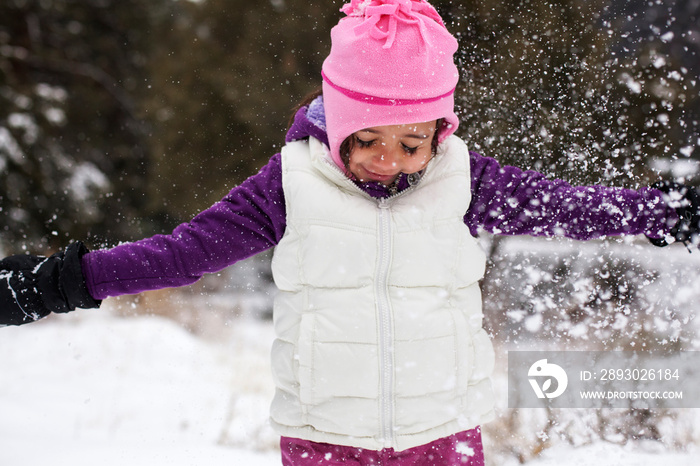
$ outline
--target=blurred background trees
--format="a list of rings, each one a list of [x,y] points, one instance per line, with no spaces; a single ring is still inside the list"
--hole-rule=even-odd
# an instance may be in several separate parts
[[[320,67],[331,45],[327,39],[331,27],[338,20],[337,6],[327,1],[275,1],[253,2],[238,0],[209,0],[201,3],[181,2],[179,15],[159,35],[161,39],[149,64],[150,82],[154,90],[145,103],[153,131],[151,145],[153,152],[154,175],[149,181],[150,212],[158,216],[175,221],[184,219],[217,201],[237,184],[258,171],[282,146],[289,116],[297,101],[320,84]]]
[[[653,160],[696,157],[700,120],[698,96],[698,18],[700,7],[696,1],[676,1],[633,2],[624,0],[469,2],[471,9],[454,4],[453,22],[461,23],[462,57],[464,90],[460,107],[466,135],[476,149],[496,156],[504,162],[532,168],[579,184],[608,183],[632,187],[648,183]]]
[[[249,2],[238,0],[171,1],[61,0],[6,0],[0,6],[0,232],[5,248],[56,248],[73,238],[83,238],[97,246],[166,231],[223,196],[232,187],[258,170],[282,144],[288,116],[295,103],[319,84],[319,70],[330,45],[328,38],[343,2],[284,0]],[[473,149],[511,164],[534,169],[578,183],[600,182],[633,187],[648,183],[661,169],[693,177],[692,162],[681,173],[675,161],[691,162],[700,157],[697,148],[700,134],[698,2],[661,0],[645,3],[625,0],[513,0],[469,2],[433,1],[460,42],[459,64],[463,73],[457,101],[462,122],[459,132]]]
[[[152,41],[152,26],[169,2],[149,2],[105,0],[88,2],[70,1],[9,1],[0,3],[0,233],[3,243],[15,247],[26,244],[34,248],[45,248],[53,243],[64,244],[68,238],[95,235],[123,238],[134,228],[133,220],[143,212],[149,160],[149,142],[145,123],[140,115],[141,98]]]

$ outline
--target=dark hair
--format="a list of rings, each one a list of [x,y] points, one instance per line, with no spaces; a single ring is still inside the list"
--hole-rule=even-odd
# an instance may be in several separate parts
[[[287,131],[291,128],[294,122],[295,115],[300,109],[309,105],[318,97],[322,95],[322,86],[319,86],[309,93],[298,102],[294,108],[288,120],[288,124]]]

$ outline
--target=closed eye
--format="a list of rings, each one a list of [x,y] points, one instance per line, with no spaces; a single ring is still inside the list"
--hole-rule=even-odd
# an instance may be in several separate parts
[[[355,136],[356,141],[359,147],[362,148],[367,148],[371,146],[376,141],[374,140],[364,140],[360,138],[357,136]]]
[[[402,143],[402,148],[403,146],[404,151],[410,155],[413,155],[417,151],[419,146],[412,147],[408,146],[407,145]]]

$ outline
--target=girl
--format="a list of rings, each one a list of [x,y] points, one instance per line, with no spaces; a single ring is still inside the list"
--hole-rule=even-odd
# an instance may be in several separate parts
[[[431,5],[421,0],[354,0],[342,9],[347,14],[331,32],[332,48],[322,67],[323,92],[297,111],[283,147],[259,173],[232,190],[225,198],[171,233],[91,253],[79,242],[48,258],[23,255],[0,260],[0,323],[17,325],[32,322],[51,313],[99,306],[102,298],[192,283],[202,276],[274,246],[273,275],[280,292],[275,300],[274,323],[277,336],[272,351],[276,393],[271,408],[271,423],[281,435],[283,465],[338,464],[428,465],[483,464],[480,425],[493,417],[494,400],[489,378],[493,365],[493,349],[482,325],[479,279],[484,275],[485,257],[475,238],[481,229],[497,234],[561,235],[582,240],[610,235],[644,235],[660,243],[669,238],[688,240],[700,231],[697,194],[673,183],[637,191],[602,187],[576,187],[511,167],[501,167],[496,161],[468,151],[465,142],[453,135],[459,123],[454,111],[454,91],[459,76],[453,60],[458,44]]]

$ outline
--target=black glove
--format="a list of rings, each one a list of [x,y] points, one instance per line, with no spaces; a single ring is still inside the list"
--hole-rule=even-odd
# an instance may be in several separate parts
[[[675,209],[680,219],[671,230],[671,235],[677,241],[683,242],[685,245],[689,242],[696,246],[700,245],[700,192],[694,188],[679,183],[668,181],[661,181],[653,184],[652,188],[658,189],[666,195],[665,200],[669,206]],[[663,239],[655,239],[649,238],[652,243],[657,246],[665,246],[669,244]]]
[[[80,241],[72,244],[63,252],[59,252],[47,258],[28,255],[16,255],[0,260],[0,325],[20,325],[38,320],[53,312],[64,313],[79,308],[98,308],[102,301],[92,299],[87,289],[83,275],[80,259],[87,252],[87,248]]]

